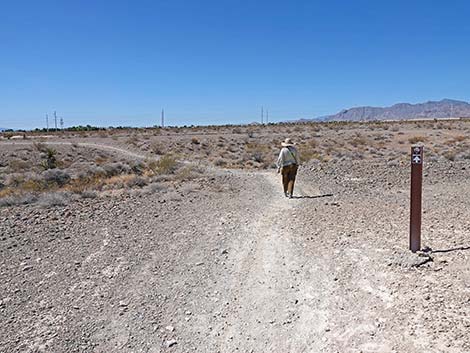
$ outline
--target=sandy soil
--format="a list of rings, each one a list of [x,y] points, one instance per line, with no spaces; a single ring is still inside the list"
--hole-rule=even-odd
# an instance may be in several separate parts
[[[4,324],[0,333],[0,352],[388,352],[470,352],[470,245],[468,235],[470,228],[469,185],[470,167],[468,162],[428,165],[425,170],[423,245],[430,247],[426,253],[414,255],[407,250],[408,214],[408,165],[363,161],[307,164],[301,168],[295,198],[287,199],[282,195],[279,177],[275,172],[212,170],[210,174],[180,185],[177,190],[84,199],[62,207],[42,208],[36,205],[0,208],[0,321]]]

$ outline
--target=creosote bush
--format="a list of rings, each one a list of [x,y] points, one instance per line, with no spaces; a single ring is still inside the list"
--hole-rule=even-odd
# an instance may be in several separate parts
[[[158,174],[171,174],[175,172],[177,168],[177,162],[176,158],[172,155],[171,154],[167,154],[159,159],[156,163],[154,171]]]

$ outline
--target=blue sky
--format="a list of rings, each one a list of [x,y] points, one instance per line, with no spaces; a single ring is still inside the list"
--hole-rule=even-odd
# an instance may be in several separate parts
[[[67,125],[89,124],[105,126],[112,125],[150,126],[159,123],[161,109],[165,108],[167,122],[172,125],[246,123],[259,120],[261,106],[268,108],[271,122],[330,114],[352,106],[367,105],[382,106],[402,102],[417,102],[447,98],[470,100],[470,1],[381,1],[375,0],[331,1],[138,1],[66,1],[0,1],[0,126],[16,128],[43,127],[46,113],[58,112]]]

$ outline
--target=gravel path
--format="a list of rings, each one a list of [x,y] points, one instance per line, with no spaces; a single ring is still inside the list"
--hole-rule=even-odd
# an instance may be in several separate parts
[[[465,194],[448,184],[427,185],[427,194],[442,195],[438,204],[443,208],[450,202],[461,206],[459,214],[447,214],[449,222],[455,220],[451,242],[446,240],[443,227],[434,240],[441,250],[460,246],[461,250],[432,253],[432,262],[421,263],[417,255],[410,255],[406,248],[407,204],[406,185],[379,167],[373,169],[375,184],[358,181],[354,166],[344,166],[342,170],[301,169],[295,199],[285,199],[278,176],[271,172],[220,171],[173,191],[79,201],[64,208],[43,209],[35,205],[0,209],[0,225],[0,319],[7,324],[0,332],[0,352],[365,352],[470,352],[469,337],[470,276],[467,245],[470,214]]]

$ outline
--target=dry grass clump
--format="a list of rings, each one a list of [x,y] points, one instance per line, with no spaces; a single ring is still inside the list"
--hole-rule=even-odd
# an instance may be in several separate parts
[[[427,137],[418,135],[419,136],[413,136],[408,139],[408,142],[411,144],[415,144],[420,142],[423,143],[427,141],[428,141],[428,139]]]
[[[153,160],[147,162],[147,165],[151,172],[155,174],[172,174],[176,171],[178,167],[178,163],[176,157],[170,154],[167,154],[162,157],[158,160],[157,161]]]

